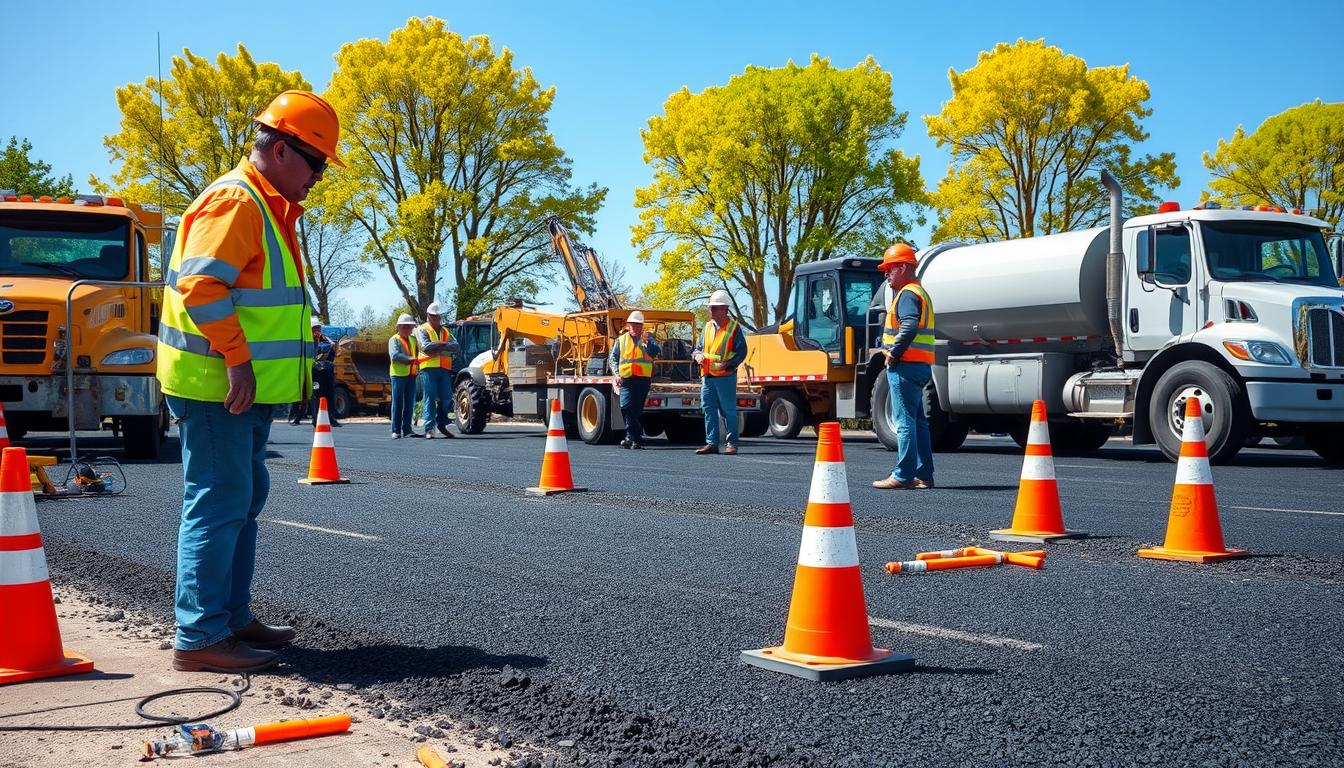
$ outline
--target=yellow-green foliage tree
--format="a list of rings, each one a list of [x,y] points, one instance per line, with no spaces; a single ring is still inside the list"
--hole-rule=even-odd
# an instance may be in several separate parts
[[[869,58],[850,69],[836,69],[827,59],[814,56],[806,66],[750,67],[724,85],[693,93],[684,88],[667,99],[663,115],[652,118],[642,132],[646,162],[653,167],[653,182],[635,193],[640,218],[631,238],[642,261],[659,260],[659,280],[643,289],[651,304],[678,307],[716,288],[727,287],[740,304],[738,314],[756,328],[784,318],[795,267],[804,262],[844,255],[877,256],[886,245],[907,233],[923,198],[918,157],[908,157],[892,146],[908,117],[893,106],[891,76]]]
[[[441,19],[411,19],[385,41],[367,38],[341,47],[328,96],[341,118],[343,156],[350,168],[332,177],[325,195],[334,215],[354,222],[367,238],[365,257],[383,263],[417,317],[435,297],[445,253],[451,264],[457,317],[473,314],[508,295],[535,295],[554,266],[545,219],[557,214],[573,229],[587,232],[607,190],[600,187],[572,188],[570,162],[548,131],[547,118],[556,90],[541,88],[528,68],[516,69],[509,49],[495,50],[486,36],[465,39],[449,30]]]
[[[1344,103],[1324,103],[1317,101],[1290,109],[1269,118],[1249,135],[1239,126],[1230,140],[1220,140],[1214,153],[1203,153],[1203,163],[1212,175],[1212,198],[1224,204],[1241,205],[1273,205],[1288,209],[1297,208],[1339,226],[1344,218]]]
[[[173,58],[169,75],[160,82],[151,76],[142,84],[132,83],[116,90],[117,103],[122,115],[119,133],[104,138],[104,143],[118,168],[109,183],[92,177],[91,185],[102,193],[115,189],[130,200],[158,203],[161,181],[167,209],[179,212],[212,181],[232,168],[249,152],[254,134],[253,120],[279,92],[292,89],[312,90],[299,71],[285,71],[275,62],[257,62],[241,43],[234,57],[220,52],[214,63],[185,49],[182,56]],[[161,86],[163,99],[162,118],[157,100]]]
[[[951,151],[952,164],[932,197],[940,219],[933,235],[935,241],[954,239],[982,241],[1048,234],[1096,225],[1108,216],[1108,198],[1098,179],[1099,171],[1108,170],[1125,189],[1127,210],[1132,214],[1150,209],[1159,200],[1155,189],[1179,184],[1173,152],[1135,157],[1134,145],[1149,138],[1141,122],[1151,114],[1148,83],[1130,75],[1128,66],[1088,67],[1085,61],[1039,41],[1018,40],[1015,44],[999,43],[993,51],[981,53],[975,66],[963,72],[948,70],[953,94],[939,114],[924,117],[930,136]]]

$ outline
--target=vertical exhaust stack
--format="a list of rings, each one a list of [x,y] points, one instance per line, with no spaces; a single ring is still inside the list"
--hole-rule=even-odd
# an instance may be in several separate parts
[[[1110,246],[1106,263],[1106,298],[1108,319],[1118,365],[1123,367],[1123,332],[1122,309],[1123,260],[1122,241],[1122,214],[1123,194],[1119,184],[1107,171],[1102,171],[1100,175],[1101,182],[1108,192],[1110,200],[1110,222],[1109,226]]]

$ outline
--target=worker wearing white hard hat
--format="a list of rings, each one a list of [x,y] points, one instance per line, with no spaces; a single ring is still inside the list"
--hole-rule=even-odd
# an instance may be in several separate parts
[[[724,453],[732,455],[738,452],[737,370],[746,357],[746,339],[738,321],[731,316],[731,297],[726,290],[715,290],[708,299],[708,308],[710,316],[692,356],[701,367],[702,379],[701,401],[705,424],[706,444],[695,452],[701,455],[718,453],[722,444]]]
[[[653,338],[651,333],[644,333],[645,318],[641,311],[636,310],[627,315],[627,327],[613,343],[609,359],[610,370],[616,375],[615,383],[625,424],[625,437],[621,442],[622,447],[630,449],[643,449],[643,432],[640,420],[652,380],[655,359],[661,354],[661,347]]]
[[[459,346],[449,329],[442,323],[440,305],[437,301],[430,303],[426,309],[426,322],[418,326],[416,334],[424,360],[420,367],[424,397],[424,437],[430,439],[435,437],[435,429],[444,438],[455,437],[447,429],[454,413],[452,387],[453,354],[458,351]]]
[[[415,399],[415,384],[419,373],[420,355],[420,344],[414,333],[416,322],[409,314],[403,313],[397,318],[397,332],[389,339],[388,350],[390,361],[389,372],[392,386],[391,422],[393,439],[416,436],[411,425]]]

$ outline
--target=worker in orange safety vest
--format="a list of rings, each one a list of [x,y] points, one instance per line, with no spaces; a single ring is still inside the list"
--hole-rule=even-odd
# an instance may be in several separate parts
[[[891,409],[898,439],[898,461],[890,476],[871,484],[878,489],[928,489],[934,487],[931,439],[924,407],[924,390],[930,379],[934,360],[934,313],[931,299],[916,277],[917,261],[914,248],[899,242],[888,247],[878,267],[886,276],[894,297],[887,309],[881,347],[886,356]]]
[[[615,386],[619,394],[620,407],[625,424],[625,437],[621,442],[621,446],[628,449],[643,449],[643,432],[640,420],[652,380],[655,359],[661,354],[661,347],[651,335],[644,332],[644,314],[636,309],[628,316],[626,329],[613,343],[608,365],[616,375]]]

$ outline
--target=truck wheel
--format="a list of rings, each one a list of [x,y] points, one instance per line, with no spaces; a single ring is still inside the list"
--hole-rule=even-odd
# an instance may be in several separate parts
[[[797,394],[791,391],[776,391],[768,396],[767,412],[768,428],[772,436],[781,439],[793,439],[799,434],[805,425],[805,414],[801,400]]]
[[[889,383],[886,375],[883,371],[874,382],[871,398],[871,419],[873,430],[880,442],[887,450],[894,451],[898,449],[898,440],[891,408]]]
[[[490,396],[488,390],[468,377],[459,382],[454,393],[454,406],[458,430],[465,434],[480,434],[486,427],[490,411]]]
[[[332,408],[332,416],[338,420],[345,420],[351,415],[353,406],[353,399],[349,390],[344,386],[337,386],[334,393],[334,402],[331,404]]]
[[[756,410],[742,413],[742,427],[739,434],[743,437],[761,437],[769,430],[769,420],[767,415],[764,411]]]
[[[1186,401],[1192,396],[1200,398],[1210,463],[1223,464],[1230,462],[1244,445],[1251,426],[1251,413],[1247,398],[1236,380],[1220,368],[1202,361],[1187,361],[1175,365],[1161,376],[1153,390],[1148,406],[1150,429],[1162,453],[1170,460],[1175,461],[1180,453]]]
[[[1344,425],[1333,424],[1310,428],[1304,435],[1307,446],[1321,457],[1329,466],[1344,466],[1344,442],[1340,438],[1341,429]]]
[[[579,392],[576,413],[576,422],[579,438],[590,445],[607,444],[614,442],[615,433],[610,424],[608,405],[609,399],[606,393],[594,387],[586,387]]]
[[[951,452],[961,447],[969,432],[969,427],[963,422],[954,422],[942,408],[932,379],[926,386],[923,394],[925,414],[929,426],[932,449],[939,452]]]
[[[146,416],[125,417],[121,418],[122,445],[127,458],[138,460],[154,460],[159,458],[162,433],[160,417],[156,415]]]

